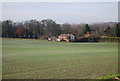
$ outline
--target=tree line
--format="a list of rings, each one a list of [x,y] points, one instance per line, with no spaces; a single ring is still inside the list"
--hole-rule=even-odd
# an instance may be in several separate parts
[[[36,38],[36,39],[40,38],[44,39],[50,37],[50,36],[54,36],[56,37],[61,34],[68,34],[72,33],[77,37],[79,37],[87,33],[88,32],[90,32],[95,35],[99,37],[102,36],[116,37],[120,37],[120,24],[118,23],[111,23],[113,22],[105,23],[98,23],[88,24],[84,23],[78,24],[71,24],[67,23],[61,24],[57,24],[54,20],[50,19],[44,19],[40,21],[36,20],[30,20],[22,22],[14,22],[10,20],[0,21],[0,24],[2,24],[2,35],[1,35],[2,37],[17,38]]]

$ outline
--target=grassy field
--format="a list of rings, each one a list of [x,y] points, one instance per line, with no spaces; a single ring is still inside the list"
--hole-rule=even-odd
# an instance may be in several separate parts
[[[51,42],[39,40],[16,39],[3,39],[3,67],[2,72],[3,70],[3,76],[2,74],[3,79],[49,79],[84,79],[88,78],[91,79],[100,77],[113,73],[117,73],[118,65],[118,50],[117,43],[75,43],[55,42]]]

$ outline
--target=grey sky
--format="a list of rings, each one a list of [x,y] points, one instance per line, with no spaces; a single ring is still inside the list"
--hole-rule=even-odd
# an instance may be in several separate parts
[[[0,0],[3,2],[119,2],[119,0]]]
[[[2,14],[3,12],[2,19],[4,20],[9,19],[15,21],[21,21],[33,19],[41,20],[43,19],[47,19],[47,18],[55,20],[58,23],[87,23],[102,22],[106,22],[117,21],[118,19],[118,3],[116,2],[4,2],[2,5]]]

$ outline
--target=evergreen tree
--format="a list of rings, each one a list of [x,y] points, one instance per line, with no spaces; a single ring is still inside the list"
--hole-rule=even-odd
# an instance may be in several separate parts
[[[89,25],[87,24],[86,23],[84,32],[86,35],[86,33],[91,31],[91,29]]]
[[[115,31],[115,35],[116,37],[120,37],[120,24],[119,22],[116,26]]]

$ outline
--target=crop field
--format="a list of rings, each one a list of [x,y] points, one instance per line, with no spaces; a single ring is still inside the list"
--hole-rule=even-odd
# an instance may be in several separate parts
[[[3,52],[2,57],[3,57],[2,61],[3,65],[2,66],[2,70],[3,74],[2,75],[3,79],[84,79],[88,78],[89,79],[93,79],[107,75],[113,73],[117,73],[118,71],[118,47],[117,43],[103,42],[87,43],[74,43],[58,42],[54,42],[39,40],[18,39],[2,39],[3,43],[2,52]]]

